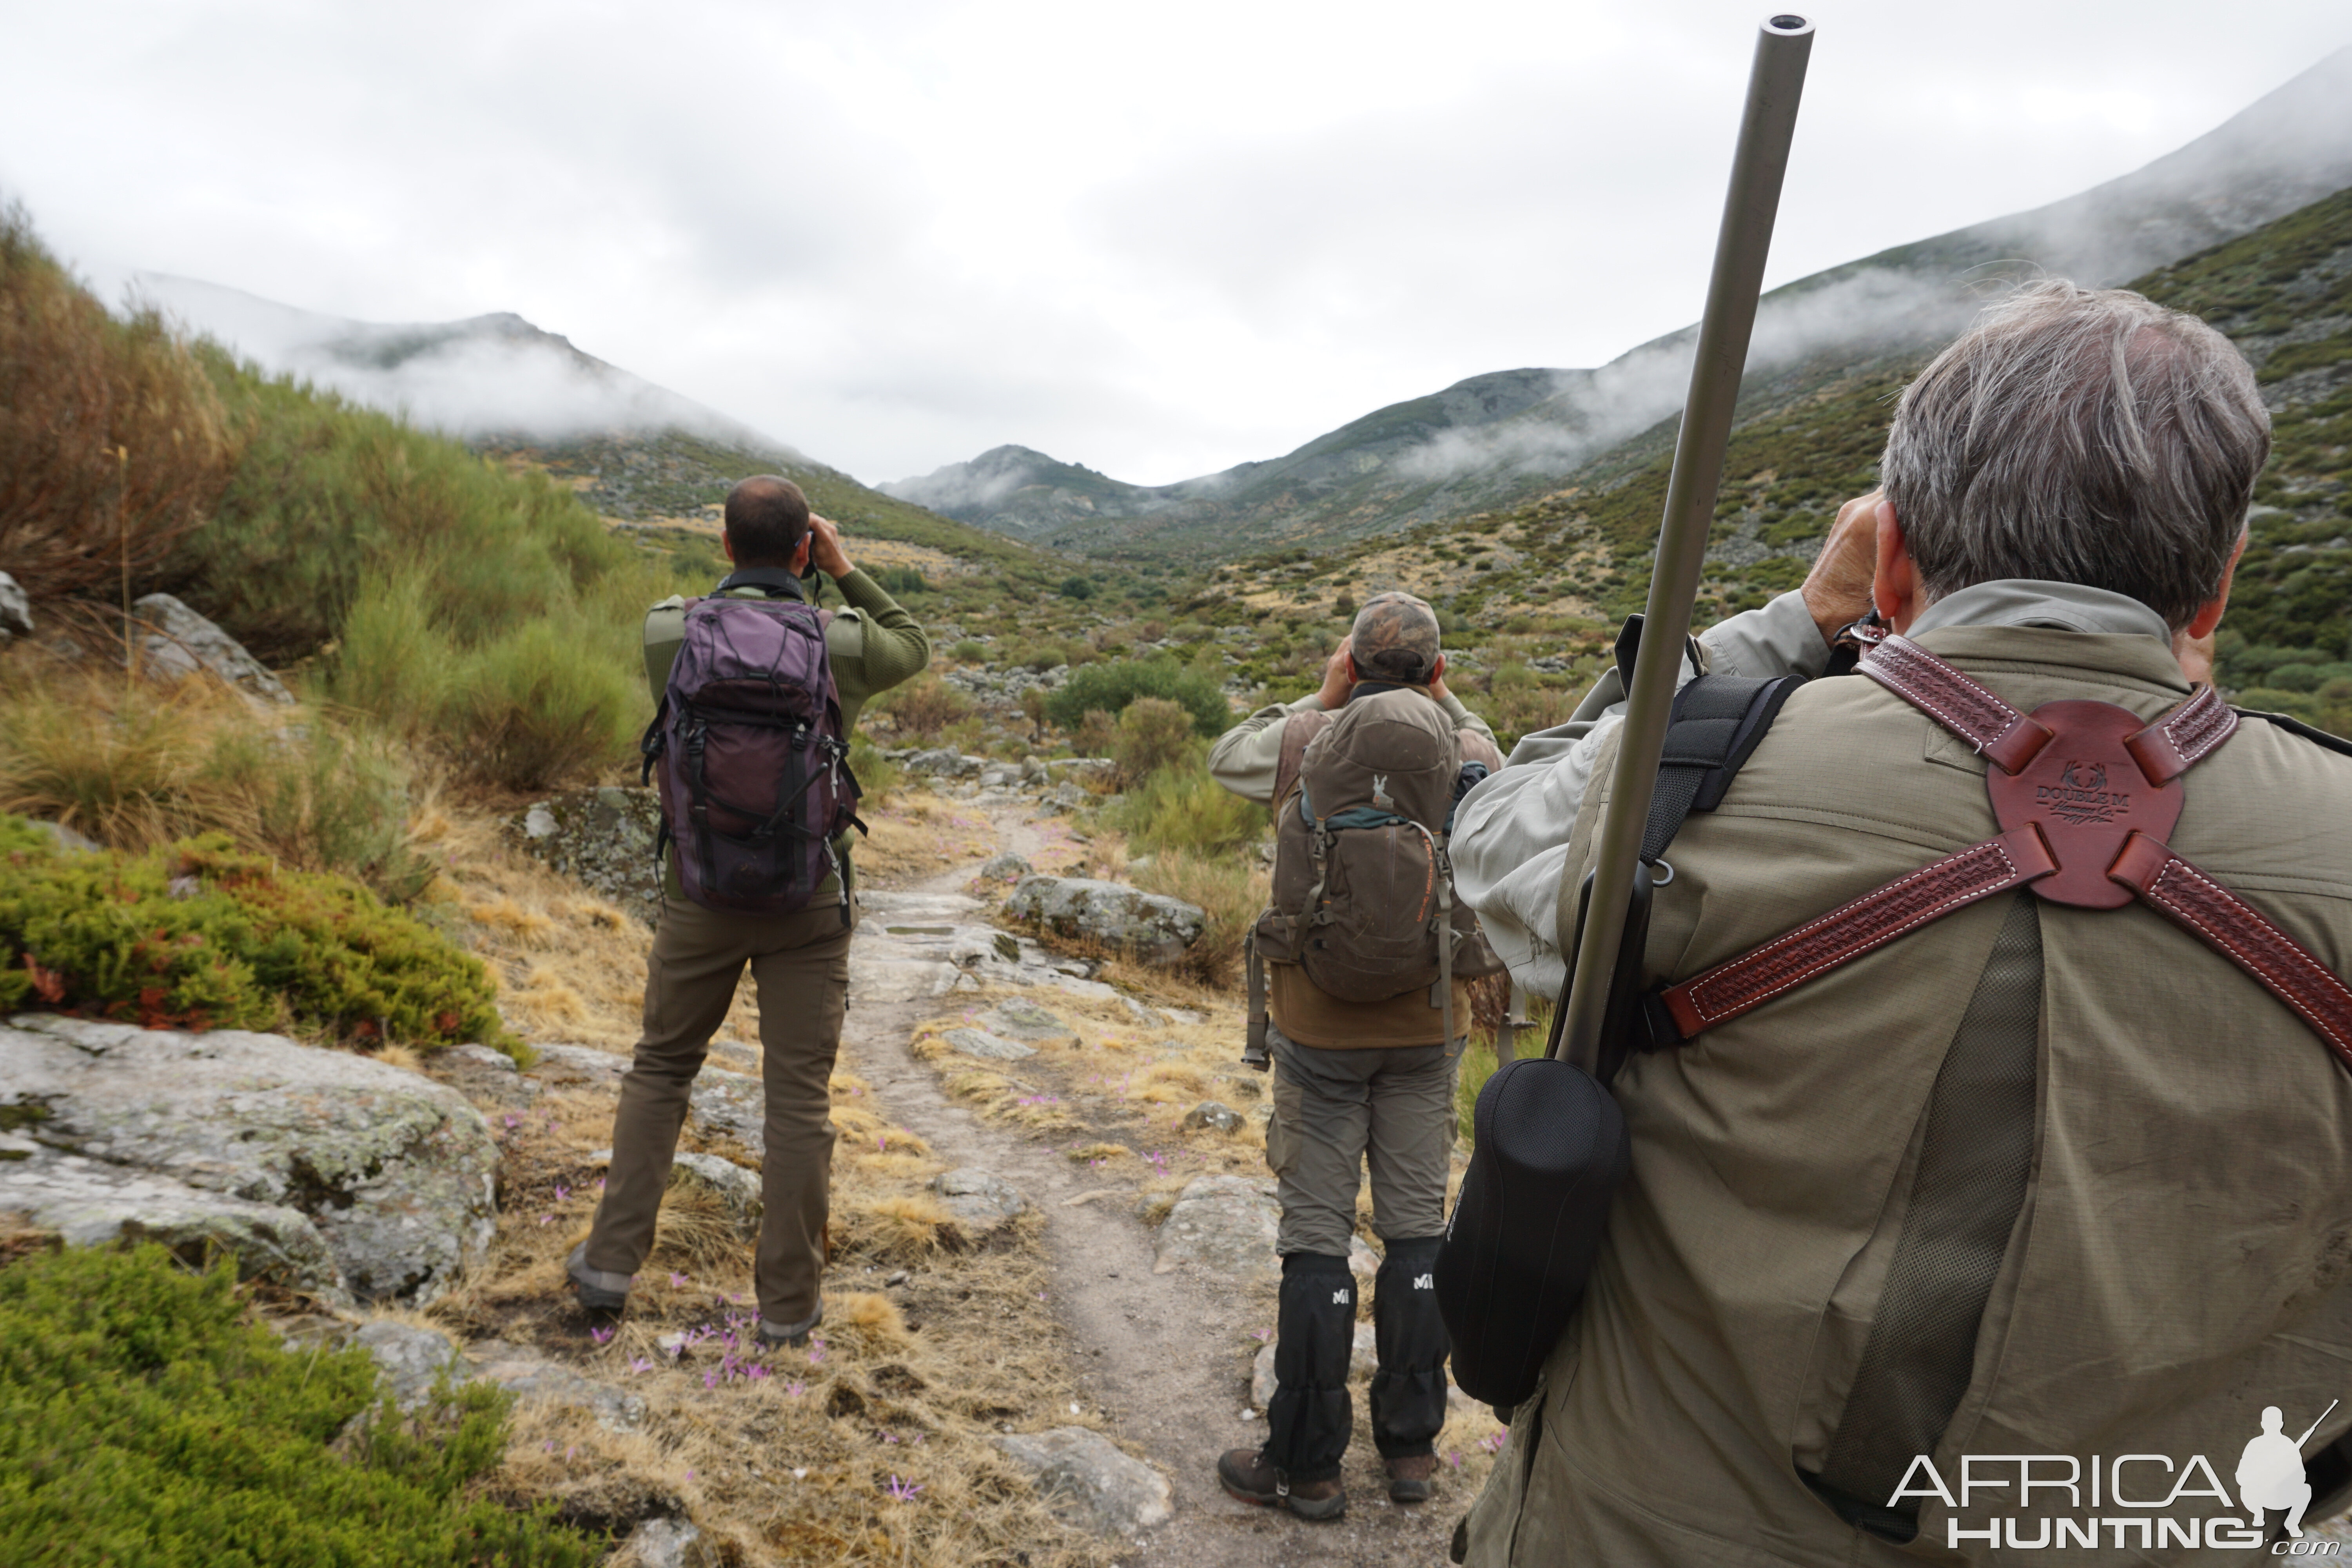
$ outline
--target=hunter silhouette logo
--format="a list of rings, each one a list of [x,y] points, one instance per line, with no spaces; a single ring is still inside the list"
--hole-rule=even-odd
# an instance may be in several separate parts
[[[2116,816],[2128,814],[2129,794],[2107,789],[2107,766],[2102,763],[2069,759],[2059,771],[2057,784],[2038,786],[2035,804],[2049,814],[2076,826],[2111,823]]]
[[[2340,1401],[2335,1402],[2295,1439],[2284,1435],[2282,1408],[2269,1405],[2262,1413],[2262,1432],[2246,1444],[2234,1476],[2252,1528],[2263,1527],[2267,1510],[2286,1510],[2285,1528],[2290,1535],[2300,1539],[2302,1517],[2313,1496],[2305,1468],[2301,1448]]]

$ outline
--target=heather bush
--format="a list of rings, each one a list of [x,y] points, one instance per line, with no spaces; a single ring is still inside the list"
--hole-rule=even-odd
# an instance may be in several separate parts
[[[1220,734],[1234,722],[1232,710],[1215,679],[1167,657],[1139,660],[1126,659],[1099,662],[1076,669],[1046,699],[1046,717],[1064,730],[1075,730],[1088,711],[1099,710],[1116,717],[1139,698],[1158,698],[1176,703],[1191,714],[1198,732],[1208,738]]]
[[[0,1561],[62,1568],[135,1563],[144,1568],[444,1568],[496,1563],[516,1568],[587,1568],[603,1546],[552,1521],[550,1506],[519,1514],[478,1495],[478,1481],[501,1462],[509,1396],[485,1384],[439,1388],[410,1416],[376,1403],[374,1363],[363,1348],[290,1352],[267,1326],[248,1319],[227,1265],[195,1275],[161,1247],[125,1251],[71,1250],[31,1256],[0,1270]],[[373,1416],[339,1439],[373,1405]]]
[[[973,704],[967,695],[930,675],[922,675],[891,689],[875,700],[870,709],[888,714],[899,735],[929,742],[939,738],[945,731],[972,716]]]
[[[1129,789],[1163,770],[1190,763],[1202,749],[1192,716],[1178,704],[1160,698],[1140,698],[1120,713],[1111,752],[1118,765],[1122,786]]]
[[[1226,854],[1208,856],[1171,849],[1155,855],[1148,865],[1136,868],[1133,879],[1143,889],[1180,899],[1202,908],[1207,916],[1202,935],[1187,951],[1181,966],[1195,981],[1218,989],[1231,985],[1236,979],[1249,930],[1270,900],[1270,879],[1252,857]]]
[[[393,1041],[434,1047],[475,1040],[521,1054],[493,1005],[494,986],[481,961],[346,878],[287,869],[268,858],[239,853],[226,836],[209,835],[143,853],[73,853],[24,845],[0,848],[0,1012],[35,1005],[154,1027],[283,1029],[364,1045]]]

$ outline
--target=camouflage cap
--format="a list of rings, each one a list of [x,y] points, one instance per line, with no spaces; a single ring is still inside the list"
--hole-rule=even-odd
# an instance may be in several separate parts
[[[1349,652],[1363,679],[1417,684],[1428,681],[1439,654],[1439,624],[1434,611],[1425,601],[1403,592],[1393,591],[1377,595],[1364,604],[1354,620]]]

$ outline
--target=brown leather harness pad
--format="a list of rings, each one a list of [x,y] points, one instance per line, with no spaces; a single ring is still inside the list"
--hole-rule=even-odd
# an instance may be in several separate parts
[[[2037,896],[2051,902],[2090,909],[2118,908],[2133,901],[2133,890],[2106,876],[2127,838],[2135,830],[2158,841],[2168,837],[2182,810],[2186,794],[2177,777],[2159,784],[2147,779],[2126,743],[2147,727],[2139,717],[2118,706],[2090,700],[2061,700],[2036,708],[2030,717],[2053,737],[2015,773],[1989,766],[1986,787],[2001,828],[2012,833],[2030,822],[2041,829],[2057,869],[2030,884]]]

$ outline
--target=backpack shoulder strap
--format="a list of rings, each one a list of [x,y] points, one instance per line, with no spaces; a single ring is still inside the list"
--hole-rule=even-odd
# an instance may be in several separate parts
[[[1309,743],[1331,723],[1333,715],[1325,710],[1307,710],[1291,714],[1285,720],[1273,797],[1277,805],[1286,798],[1297,781],[1303,763],[1303,755]]]
[[[1772,725],[1787,698],[1806,679],[1798,674],[1768,679],[1705,674],[1686,683],[1675,696],[1662,753],[1660,768],[1640,858],[1654,866],[1692,811],[1712,812],[1722,801],[1735,777]]]

